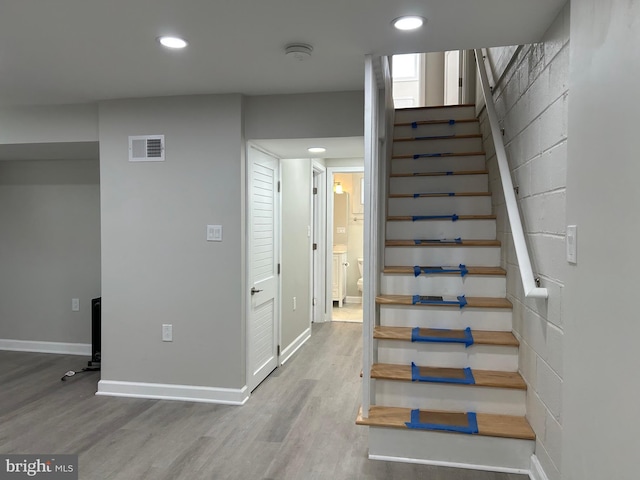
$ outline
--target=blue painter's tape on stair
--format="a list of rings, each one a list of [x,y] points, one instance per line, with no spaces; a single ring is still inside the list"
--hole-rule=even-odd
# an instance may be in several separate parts
[[[468,304],[464,295],[457,297],[457,301],[450,300],[434,299],[428,296],[412,295],[412,304],[414,305],[418,304],[433,305],[459,305],[460,309],[464,308]]]
[[[464,338],[432,336],[427,335],[425,336],[421,336],[419,326],[412,329],[411,342],[436,343],[460,343],[468,347],[474,344],[472,332],[470,327],[467,327],[464,331],[465,335]],[[450,330],[444,329],[431,329],[443,332],[450,332]]]
[[[449,125],[455,125],[456,121],[454,119],[450,119],[452,120],[449,120]]]
[[[423,273],[426,275],[431,274],[454,273],[460,273],[463,278],[467,273],[468,275],[468,270],[464,264],[460,264],[458,268],[431,267],[428,266],[424,267],[414,266],[414,274],[416,277]]]
[[[417,122],[412,122],[411,127],[412,129],[416,129],[418,126]]]
[[[452,214],[454,215],[441,215],[419,216],[412,216],[412,221],[424,220],[441,219],[449,219],[453,222],[457,221],[459,218],[457,214]]]
[[[413,361],[411,365],[412,381],[415,382],[422,382],[445,383],[471,385],[475,384],[475,380],[470,368],[463,368],[464,378],[439,377],[435,376],[424,376],[420,374],[420,368]]]
[[[454,154],[451,152],[444,152],[442,153],[437,153],[419,154],[415,154],[413,155],[413,159],[426,158],[430,158],[446,156]]]
[[[415,239],[414,241],[416,245],[426,244],[430,243],[453,244],[461,244],[462,242],[461,236],[457,238],[453,239]]]
[[[429,136],[415,137],[415,140],[426,140],[443,139],[447,139],[455,137],[455,135],[442,135],[440,136]]]
[[[465,296],[466,295],[462,295],[457,297],[458,300],[460,305],[460,309],[464,308],[467,304],[467,302]]]
[[[454,196],[457,194],[453,192],[427,192],[425,193],[415,193],[413,194],[413,198],[417,198],[424,195],[443,195]]]
[[[477,416],[474,412],[470,412],[466,413],[468,425],[466,426],[459,426],[431,423],[420,423],[420,409],[415,409],[411,411],[411,421],[404,424],[410,429],[417,429],[453,432],[471,434],[478,434]]]

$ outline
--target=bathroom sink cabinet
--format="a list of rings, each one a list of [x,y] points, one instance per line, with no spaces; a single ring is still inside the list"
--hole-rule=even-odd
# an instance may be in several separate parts
[[[346,284],[347,270],[348,263],[347,262],[347,252],[343,253],[333,253],[332,296],[332,300],[338,302],[338,306],[341,308],[346,297],[347,288]]]

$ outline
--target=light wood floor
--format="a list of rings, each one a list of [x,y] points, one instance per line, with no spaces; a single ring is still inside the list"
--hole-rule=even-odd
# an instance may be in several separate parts
[[[76,453],[80,455],[80,480],[223,480],[308,480],[396,479],[461,480],[527,480],[520,476],[367,460],[367,428],[355,426],[355,420],[360,402],[361,326],[350,322],[314,325],[312,339],[283,367],[277,370],[258,388],[244,407],[179,402],[115,398],[94,396],[99,373],[82,374],[61,383],[60,378],[67,370],[81,368],[87,361],[81,357],[0,351],[0,453]]]

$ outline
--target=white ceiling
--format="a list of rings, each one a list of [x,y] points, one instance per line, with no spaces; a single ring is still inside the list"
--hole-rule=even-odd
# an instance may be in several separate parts
[[[365,54],[405,53],[528,43],[538,40],[567,0],[110,0],[2,0],[0,12],[0,105],[24,105],[92,102],[103,99],[205,93],[269,94],[359,90],[363,87],[363,58]],[[403,14],[417,14],[427,18],[426,28],[414,33],[398,32],[391,27],[391,20]],[[313,57],[306,62],[296,62],[284,56],[283,47],[290,42],[305,42],[314,46]],[[184,51],[166,51],[154,39],[163,34],[179,34],[188,39],[191,45]]]

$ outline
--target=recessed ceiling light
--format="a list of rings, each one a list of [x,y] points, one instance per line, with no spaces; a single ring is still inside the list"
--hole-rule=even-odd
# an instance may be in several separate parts
[[[322,147],[312,147],[308,148],[308,150],[310,153],[322,153],[326,152],[326,148]]]
[[[188,42],[182,38],[178,37],[170,36],[163,36],[157,38],[158,42],[164,46],[168,48],[176,49],[180,49],[185,48],[188,44]]]
[[[417,16],[405,16],[394,19],[392,23],[395,28],[401,30],[405,31],[410,30],[414,30],[420,28],[424,24],[425,20],[424,18]]]

